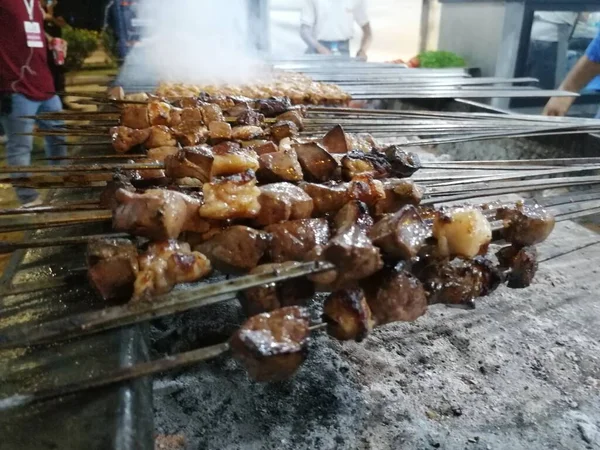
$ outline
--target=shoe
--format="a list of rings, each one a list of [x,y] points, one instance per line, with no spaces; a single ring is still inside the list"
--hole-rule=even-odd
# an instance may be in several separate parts
[[[22,204],[20,208],[22,209],[26,209],[29,208],[43,205],[43,199],[39,197],[38,196],[35,200]]]

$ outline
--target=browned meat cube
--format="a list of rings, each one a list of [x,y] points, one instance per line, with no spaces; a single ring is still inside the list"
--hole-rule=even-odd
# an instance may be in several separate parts
[[[116,192],[120,189],[130,192],[135,192],[136,190],[134,186],[127,179],[118,177],[114,177],[114,179],[108,182],[106,186],[102,191],[99,201],[99,207],[102,209],[107,209],[112,211],[120,203],[115,199]]]
[[[202,125],[198,125],[184,122],[179,125],[172,128],[173,135],[182,146],[195,146],[206,142],[209,134],[208,128]]]
[[[284,121],[288,121],[293,122],[296,126],[298,131],[302,131],[304,127],[303,117],[300,111],[296,109],[292,109],[277,116],[276,119],[277,122]]]
[[[145,142],[145,147],[149,149],[153,148],[162,147],[169,147],[176,146],[177,142],[173,134],[170,129],[165,126],[152,126],[150,129],[150,134],[148,138]]]
[[[305,360],[307,353],[310,334],[309,324],[310,316],[308,310],[301,307],[293,306],[279,309],[272,312],[260,314],[247,320],[233,336],[230,341],[231,348],[235,357],[245,366],[251,378],[260,382],[280,381],[291,377]]]
[[[165,171],[159,166],[161,166],[160,162],[149,158],[142,158],[134,161],[141,164],[154,164],[160,167],[155,169],[142,169],[136,170],[139,178],[140,179],[144,180],[161,179],[165,177]]]
[[[216,121],[219,122],[224,122],[225,120],[222,111],[221,107],[217,104],[213,103],[204,103],[200,102],[199,107],[202,113],[203,123],[205,124],[209,124]]]
[[[126,239],[100,239],[91,241],[88,245],[86,259],[87,257],[88,277],[91,284],[104,300],[119,299],[129,299],[133,292],[134,283],[139,270],[137,249],[133,243]]]
[[[209,147],[205,146],[198,146],[196,147],[187,147],[181,150],[175,156],[167,156],[165,163],[165,171],[167,176],[174,179],[186,178],[187,177],[197,179],[203,182],[207,182],[211,180],[214,161],[214,157]]]
[[[214,163],[212,167],[212,177],[231,175],[243,173],[249,170],[254,171],[259,169],[259,164],[258,157],[252,149],[242,148],[237,142],[226,141],[214,146],[212,150],[214,158]]]
[[[427,225],[420,215],[417,209],[413,206],[409,205],[402,208],[401,210],[394,214],[386,216],[376,223],[369,233],[369,236],[373,243],[381,249],[385,255],[398,259],[410,259],[416,256],[426,241],[431,235],[431,227]]]
[[[287,306],[302,306],[314,293],[314,288],[311,282],[305,278],[297,279],[288,280],[277,283],[273,283],[245,290],[243,297],[240,301],[247,316],[251,316],[262,313],[272,311],[279,308]],[[289,262],[260,265],[250,271],[249,275],[271,274],[275,274],[285,269],[291,268],[301,263],[289,261]]]
[[[227,140],[232,138],[232,129],[230,124],[226,122],[218,122],[216,121],[209,124],[209,135],[212,140]]]
[[[157,126],[159,125],[170,126],[171,105],[167,103],[157,100],[153,100],[147,104],[148,114],[148,119],[151,126]]]
[[[273,184],[265,185],[260,187],[261,193],[259,200],[261,207],[259,214],[255,220],[256,224],[260,226],[264,226],[290,220],[310,218],[313,210],[313,201],[303,190],[296,186],[289,183],[282,182]]]
[[[323,138],[323,145],[327,150],[329,152],[333,154],[344,154],[348,153],[349,149],[347,144],[346,135],[343,129],[340,125],[337,125],[329,131]]]
[[[156,147],[158,148],[149,149],[147,153],[147,157],[152,160],[163,162],[166,160],[167,156],[175,156],[180,151],[180,147]]]
[[[152,125],[149,118],[147,105],[128,104],[123,107],[121,113],[120,124],[125,127],[136,129],[144,129],[148,128]]]
[[[338,212],[335,217],[336,235],[319,251],[318,247],[311,257],[333,263],[337,269],[308,277],[324,288],[335,290],[351,286],[359,280],[370,276],[383,267],[380,250],[372,244],[367,234],[373,222],[364,203],[357,201],[351,201]]]
[[[258,141],[249,147],[254,150],[259,156],[264,154],[273,153],[279,151],[278,146],[274,142],[268,141]]]
[[[338,163],[332,155],[320,145],[316,143],[309,143],[307,144],[298,144],[292,145],[295,151],[307,181],[322,182],[330,181],[334,173],[338,167]]]
[[[353,288],[336,291],[332,293],[324,302],[322,319],[327,323],[327,330],[330,335],[340,340],[354,340],[358,342],[363,340],[373,328],[373,321],[371,311],[365,298],[363,290],[359,288]]]
[[[274,141],[278,143],[285,138],[290,138],[294,137],[298,135],[298,129],[294,122],[288,121],[279,121],[270,127],[271,135]]]
[[[204,121],[203,115],[201,109],[197,107],[187,107],[182,109],[180,115],[182,123],[186,123],[196,125],[208,125]]]
[[[429,264],[422,270],[416,274],[422,282],[428,294],[428,300],[429,304],[441,303],[470,308],[474,307],[474,299],[492,293],[504,280],[504,276],[490,261],[483,257],[477,257],[471,260],[456,258],[450,261],[440,261]]]
[[[385,197],[376,203],[373,210],[376,215],[395,212],[406,205],[419,205],[425,191],[411,180],[401,179],[387,179],[382,181]]]
[[[261,127],[264,122],[265,117],[261,113],[251,109],[247,109],[236,116],[236,124],[242,126],[256,126]]]
[[[531,246],[520,248],[512,246],[506,246],[496,253],[501,266],[511,269],[508,275],[508,288],[517,289],[525,288],[530,286],[536,273],[538,268],[537,251],[535,247]]]
[[[314,209],[313,210],[313,216],[319,217],[330,213],[334,213],[338,211],[347,203],[351,200],[351,199],[347,184],[346,183],[332,183],[325,184],[307,183],[300,183],[299,187],[303,189],[313,200]]]
[[[191,251],[189,244],[172,240],[151,243],[145,253],[139,257],[139,273],[135,281],[133,301],[151,300],[154,296],[166,293],[172,290],[175,285],[181,283],[187,283],[197,281],[209,274],[212,270],[209,260],[199,252]]]
[[[227,228],[210,239],[196,247],[196,249],[206,255],[210,260],[214,267],[221,271],[229,273],[249,270],[255,268],[259,263],[268,248],[272,236],[266,232],[256,230],[245,226],[236,225]]]
[[[504,207],[498,209],[496,219],[504,221],[504,225],[503,236],[506,241],[519,246],[531,246],[542,242],[546,240],[553,230],[555,225],[555,219],[550,212],[539,205],[527,205],[520,203],[512,207]]]
[[[394,145],[382,150],[391,165],[392,171],[392,176],[402,178],[407,178],[409,177],[421,168],[421,163],[418,155],[410,152],[408,153],[402,150],[402,147]]]
[[[274,117],[283,113],[290,109],[292,106],[289,98],[285,97],[272,97],[274,98],[257,100],[255,104],[256,109],[266,117]]]
[[[224,220],[238,218],[255,218],[260,211],[260,204],[258,201],[261,191],[256,185],[256,180],[251,171],[245,173],[227,177],[203,185],[204,199],[204,203],[200,209],[200,216],[209,219]]]
[[[385,198],[385,191],[382,182],[378,180],[375,180],[371,177],[367,175],[361,175],[353,178],[348,184],[348,192],[351,199],[361,201],[371,208],[375,206],[380,201]]]
[[[270,153],[263,154],[259,156],[259,169],[257,172],[257,178],[264,183],[283,181],[295,182],[303,180],[303,173],[295,151],[291,149],[288,151],[277,151]]]
[[[383,271],[364,281],[363,285],[366,293],[367,301],[377,326],[399,321],[413,321],[424,314],[427,309],[427,300],[426,293],[420,281],[407,271],[395,269],[391,269]]]
[[[324,245],[329,241],[330,235],[328,222],[324,219],[303,219],[284,222],[266,227],[265,231],[269,232],[273,237],[269,250],[269,254],[270,260],[274,262],[295,261],[304,261],[307,254],[317,246]]]
[[[384,155],[376,152],[370,153],[366,153],[359,151],[352,151],[343,157],[341,161],[342,171],[342,176],[344,180],[349,181],[353,178],[360,175],[368,175],[376,179],[388,178],[391,173],[391,166]]]
[[[152,130],[150,128],[142,129],[134,129],[122,126],[114,127],[110,130],[113,147],[117,153],[125,153],[131,150],[134,146],[142,144],[146,142],[150,136]]]
[[[142,236],[157,240],[175,239],[185,230],[188,223],[194,223],[198,215],[198,210],[201,204],[200,200],[179,192],[161,189],[150,189],[141,194],[133,193],[121,189],[116,192],[115,197],[118,205],[113,211],[113,228],[117,231],[126,231],[136,235]]]
[[[264,134],[263,128],[256,126],[236,126],[232,128],[232,140],[240,140],[244,141],[247,140],[251,140],[261,138]]]

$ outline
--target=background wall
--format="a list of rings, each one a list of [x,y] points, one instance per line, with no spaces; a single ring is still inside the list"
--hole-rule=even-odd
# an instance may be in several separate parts
[[[374,41],[369,56],[371,61],[383,61],[401,58],[408,59],[418,53],[420,34],[421,6],[423,0],[367,0],[370,17],[374,35]],[[286,56],[303,54],[306,48],[299,35],[300,17],[300,12],[303,0],[271,0],[271,51],[276,56]],[[360,40],[360,29],[356,25],[355,38],[352,43],[352,51],[356,53]]]

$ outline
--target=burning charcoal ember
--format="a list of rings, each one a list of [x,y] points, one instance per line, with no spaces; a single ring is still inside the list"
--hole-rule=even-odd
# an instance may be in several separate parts
[[[555,219],[550,212],[539,205],[527,205],[520,203],[512,207],[502,207],[497,210],[496,220],[504,220],[504,225],[503,236],[506,241],[519,246],[531,246],[545,241],[552,232],[555,225]]]
[[[252,316],[258,314],[275,310],[282,307],[291,306],[302,306],[314,293],[314,288],[312,283],[305,278],[301,278],[277,283],[273,283],[245,290],[240,301],[247,316]],[[264,264],[256,267],[249,272],[250,275],[269,274],[279,273],[278,271],[299,265],[301,263],[289,261],[284,263]]]
[[[409,152],[402,151],[402,147],[393,145],[384,149],[383,152],[386,156],[388,161],[391,165],[392,172],[392,176],[403,178],[408,178],[421,168],[421,163],[419,158],[416,154]]]
[[[191,251],[189,244],[172,240],[160,242],[154,242],[150,244],[146,252],[139,257],[139,271],[134,284],[134,293],[132,301],[151,300],[154,296],[166,293],[172,290],[177,283],[187,283],[197,281],[208,275],[212,270],[210,262],[204,255],[196,251]]]
[[[514,289],[519,289],[528,287],[531,285],[538,268],[537,258],[538,254],[535,247],[531,246],[520,248],[512,246],[506,246],[496,253],[501,266],[511,269],[507,276],[508,280],[508,287]]]
[[[290,220],[305,219],[310,218],[313,210],[313,200],[300,188],[292,184],[283,182],[260,186],[261,194],[258,200],[261,207],[255,223],[260,226],[265,226]]]
[[[293,109],[295,110],[290,110],[281,114],[276,117],[276,122],[284,121],[288,121],[294,123],[299,131],[302,131],[304,127],[304,120],[302,115],[299,110]]]
[[[296,152],[298,159],[303,171],[305,180],[316,182],[323,182],[330,181],[334,173],[338,167],[338,163],[332,155],[320,145],[316,143],[309,143],[305,144],[296,144],[292,146]]]
[[[349,181],[353,178],[359,175],[368,175],[376,179],[386,178],[390,176],[391,172],[391,166],[384,155],[376,152],[370,153],[366,153],[359,151],[351,151],[343,157],[341,161],[342,171],[342,177],[345,181]]]
[[[120,122],[121,126],[140,130],[149,128],[151,125],[148,113],[148,109],[146,105],[128,104],[123,107],[121,113]]]
[[[323,288],[334,290],[340,289],[356,283],[357,281],[370,276],[383,267],[380,251],[371,241],[367,235],[373,223],[372,219],[368,214],[368,210],[365,204],[359,201],[352,201],[343,207],[336,215],[334,219],[336,233],[330,241],[322,248],[316,247],[309,258],[331,262],[335,265],[336,269],[308,277]]]
[[[133,292],[134,283],[139,270],[137,249],[132,242],[126,239],[103,239],[91,241],[88,245],[86,254],[88,271],[88,278],[93,288],[101,295],[104,300],[119,299],[129,299]]]
[[[233,336],[230,341],[231,348],[235,357],[244,365],[252,379],[261,382],[268,382],[284,380],[289,378],[296,372],[307,356],[310,333],[309,324],[310,315],[307,309],[301,307],[293,306],[279,309],[272,312],[260,314],[247,320]]]
[[[417,274],[428,293],[429,305],[438,303],[473,308],[474,304],[474,299],[487,295],[495,290],[504,280],[504,274],[487,259],[479,256],[471,260],[456,258],[451,261],[439,261],[428,265]]]
[[[169,146],[168,147],[176,146],[177,142],[173,134],[169,128],[165,126],[152,126],[150,129],[150,134],[148,138],[144,143],[144,146],[149,149],[153,148]]]
[[[327,324],[327,330],[330,335],[339,340],[354,340],[358,342],[362,341],[373,328],[373,321],[371,311],[365,298],[363,290],[359,288],[351,288],[337,291],[333,293],[324,301],[323,312],[323,319]]]
[[[218,180],[203,185],[204,199],[204,203],[200,208],[199,212],[201,217],[209,219],[224,220],[238,218],[255,218],[260,211],[260,203],[257,201],[261,193],[260,189],[256,185],[256,181],[253,172],[249,171],[244,173],[231,176]]]
[[[289,110],[292,106],[289,98],[283,97],[274,97],[274,98],[258,100],[256,101],[255,106],[258,111],[266,117],[275,117]]]
[[[279,121],[270,127],[271,136],[275,142],[279,142],[285,138],[292,138],[298,135],[298,129],[294,122],[288,121]]]
[[[256,230],[245,226],[237,225],[223,230],[210,239],[194,248],[196,250],[206,255],[210,260],[213,266],[217,269],[227,273],[234,273],[251,270],[257,266],[267,250],[271,241],[271,235],[266,232]]]
[[[258,155],[250,149],[242,148],[238,143],[229,141],[220,143],[212,148],[212,152],[214,159],[211,175],[213,177],[231,175],[242,173],[250,170],[254,171],[259,168]]]
[[[274,152],[262,154],[258,158],[260,167],[257,172],[257,178],[262,182],[271,183],[281,181],[295,182],[303,180],[303,172],[295,151],[291,149],[287,151],[277,151],[277,147]]]
[[[202,203],[199,199],[179,192],[162,189],[150,189],[141,194],[119,189],[115,194],[115,199],[118,205],[113,209],[113,228],[117,231],[126,231],[138,236],[142,236],[157,240],[176,239],[181,233],[187,229],[193,230],[199,218],[198,211]]]
[[[270,260],[274,262],[295,261],[303,261],[308,253],[318,246],[324,245],[329,241],[330,235],[328,222],[324,219],[305,219],[301,220],[294,220],[268,226],[264,229],[273,236],[268,252]]]
[[[378,246],[386,256],[397,259],[410,259],[416,256],[426,241],[431,235],[431,228],[420,215],[416,207],[409,205],[395,213],[384,217],[375,224],[368,234],[374,245]]]
[[[123,126],[116,127],[112,127],[110,131],[112,143],[114,150],[118,153],[127,153],[134,147],[145,143],[149,139],[151,132],[151,128],[136,129]]]
[[[232,128],[232,139],[237,140],[251,140],[260,138],[264,135],[264,131],[261,127],[257,126],[236,126]]]
[[[386,213],[392,213],[397,211],[405,205],[419,205],[423,196],[424,192],[423,188],[419,186],[410,180],[404,179],[391,178],[382,181],[385,197],[376,203],[373,210],[376,215],[380,215]]]
[[[472,258],[477,255],[485,253],[492,238],[492,231],[490,223],[485,216],[479,209],[466,207],[460,208],[451,208],[440,210],[437,214],[433,224],[433,235],[437,241],[440,254],[444,256],[461,256],[467,258]]]
[[[214,121],[209,123],[208,130],[209,128],[209,136],[211,140],[227,140],[232,138],[232,128],[230,124],[226,122]]]
[[[367,302],[371,310],[375,324],[379,326],[394,322],[405,321],[413,321],[425,314],[428,305],[425,289],[419,280],[409,272],[400,268],[385,269],[364,280],[361,284],[365,291]]]

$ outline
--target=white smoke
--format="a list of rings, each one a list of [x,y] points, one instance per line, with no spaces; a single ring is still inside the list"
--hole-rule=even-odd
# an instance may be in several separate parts
[[[145,46],[143,66],[162,81],[166,81],[203,84],[241,83],[265,76],[255,50],[250,48],[250,39],[247,0],[143,0],[139,5],[138,18],[145,24],[141,45]]]

